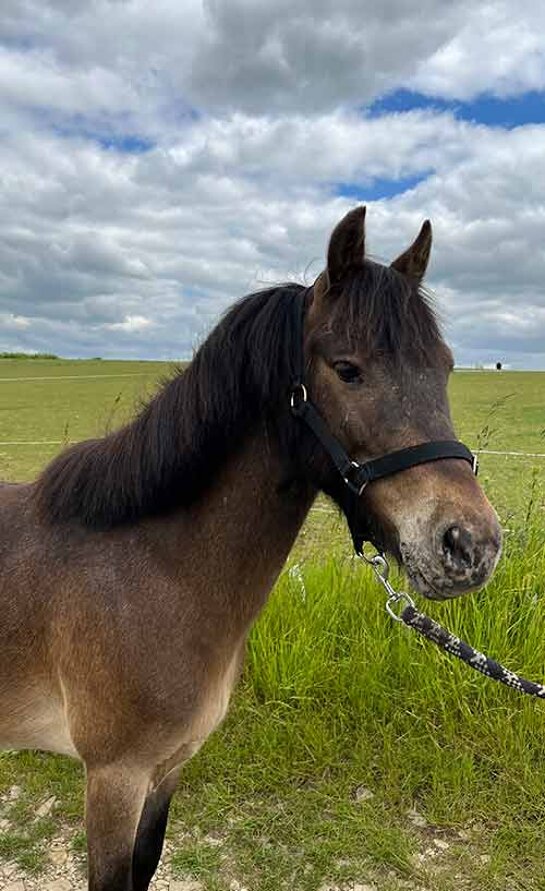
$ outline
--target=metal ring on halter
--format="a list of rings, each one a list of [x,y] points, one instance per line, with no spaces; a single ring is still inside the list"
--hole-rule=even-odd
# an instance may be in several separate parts
[[[378,557],[386,563],[386,561],[383,554],[375,549],[375,553],[368,555],[366,553],[366,546],[375,547],[370,542],[364,541],[361,552],[358,556],[362,559],[369,565],[373,565],[373,561]]]
[[[299,403],[306,403],[308,400],[308,393],[306,388],[304,384],[300,383],[295,386],[292,390],[290,398],[290,406],[294,411]],[[300,400],[296,404],[296,394],[300,395]]]
[[[379,579],[383,582],[387,582],[389,577],[389,565],[383,553],[377,552],[369,556],[365,552],[365,547],[368,542],[364,542],[362,551],[359,555],[367,564],[371,566]]]

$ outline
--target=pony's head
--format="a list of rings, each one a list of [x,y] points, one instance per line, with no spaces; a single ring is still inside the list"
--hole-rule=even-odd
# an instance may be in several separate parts
[[[426,221],[414,243],[388,267],[365,258],[365,207],[349,212],[333,231],[329,245],[326,269],[318,278],[307,297],[304,336],[305,377],[309,395],[330,430],[351,457],[360,462],[428,441],[455,440],[448,404],[447,383],[453,364],[452,354],[441,337],[430,302],[422,288],[432,242],[431,225]],[[364,528],[377,545],[392,554],[403,566],[416,589],[437,599],[452,597],[481,586],[490,577],[500,554],[501,534],[498,519],[466,460],[444,459],[418,465],[370,483],[358,498],[347,497],[347,487],[322,449],[315,448],[312,461],[315,481],[343,507],[352,526]]]

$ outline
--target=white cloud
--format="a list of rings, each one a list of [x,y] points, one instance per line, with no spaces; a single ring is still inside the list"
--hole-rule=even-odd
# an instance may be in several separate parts
[[[149,318],[139,315],[127,315],[123,321],[104,325],[105,328],[115,331],[122,331],[128,334],[131,334],[137,332],[141,332],[153,325],[153,321]]]
[[[2,313],[0,316],[0,326],[7,331],[18,331],[30,327],[30,320],[24,316],[16,315],[12,313]]]
[[[253,113],[290,108],[307,112],[334,108],[340,104],[365,102],[387,89],[400,85],[415,72],[419,59],[430,56],[459,29],[472,7],[471,2],[439,3],[435,0],[422,0],[417,9],[402,2],[371,3],[340,0],[333,6],[324,0],[301,0],[295,7],[287,0],[273,4],[248,0],[216,0],[207,4],[207,28],[197,46],[189,85],[192,93],[208,108],[243,108]]]
[[[421,60],[410,83],[414,89],[446,98],[469,99],[486,90],[498,96],[513,96],[527,91],[542,90],[545,85],[545,44],[543,38],[545,30],[545,7],[534,0],[523,0],[516,4],[508,0],[495,0],[497,2],[475,3],[462,28],[429,57]]]
[[[169,156],[178,169],[193,175],[213,169],[224,174],[241,173],[245,175],[273,176],[307,185],[311,182],[333,182],[340,179],[371,183],[376,177],[397,178],[434,169],[439,164],[454,163],[461,160],[476,137],[488,141],[489,131],[455,119],[450,113],[439,114],[428,111],[416,111],[379,117],[365,117],[362,113],[338,111],[306,118],[303,114],[253,117],[241,113],[219,118],[206,118],[185,132],[182,140],[170,147]]]
[[[94,111],[102,113],[122,113],[132,109],[137,105],[138,96],[117,74],[104,68],[72,69],[61,65],[50,50],[32,52],[0,47],[0,101],[32,109],[53,109],[65,113],[78,113],[84,109],[87,115]]]
[[[65,354],[179,357],[186,354],[230,300],[264,283],[315,274],[322,266],[328,232],[354,201],[335,193],[339,183],[353,183],[364,190],[376,181],[420,177],[423,181],[402,195],[370,203],[368,241],[370,251],[388,260],[404,248],[426,216],[433,219],[436,237],[430,279],[460,359],[492,361],[498,349],[513,356],[513,364],[545,365],[544,279],[545,187],[542,172],[545,149],[545,126],[530,125],[507,131],[461,121],[450,113],[427,110],[370,117],[358,107],[393,87],[412,87],[440,97],[469,98],[482,91],[511,96],[530,87],[543,88],[543,11],[527,0],[491,0],[486,4],[425,0],[416,9],[396,0],[381,3],[304,1],[296,4],[232,0],[225,2],[112,0],[4,0],[0,22],[0,133],[0,336],[0,348],[48,349]],[[116,143],[133,134],[150,139],[154,147],[139,155],[116,150]]]
[[[222,114],[243,110],[252,115],[293,112],[307,115],[366,103],[392,89],[412,87],[437,96],[469,98],[484,90],[503,96],[545,87],[545,57],[542,37],[545,24],[545,9],[533,0],[490,0],[485,5],[467,0],[421,0],[417,8],[401,0],[377,3],[366,0],[340,0],[333,6],[323,0],[269,3],[264,0],[157,0],[152,5],[144,0],[69,2],[54,0],[4,0],[0,22],[0,39],[6,44],[0,63],[0,96],[14,104],[47,110],[56,121],[70,126],[70,115],[77,114],[104,128],[119,129],[119,111],[126,127],[160,135],[175,132],[190,107]]]
[[[542,249],[545,197],[539,174],[545,146],[545,127],[523,127],[508,133],[460,123],[445,115],[410,114],[370,121],[338,114],[309,121],[304,136],[307,146],[330,130],[333,135],[322,156],[305,174],[300,119],[255,120],[255,128],[265,142],[279,138],[285,148],[280,154],[270,153],[259,177],[256,159],[260,150],[242,135],[254,126],[248,117],[197,123],[186,143],[136,156],[121,156],[83,143],[28,134],[22,142],[15,136],[0,154],[0,163],[11,170],[0,211],[5,227],[0,254],[0,287],[6,311],[34,319],[27,336],[58,317],[73,328],[66,342],[66,328],[48,328],[57,352],[84,350],[126,354],[128,334],[139,334],[133,345],[135,355],[183,355],[190,351],[196,339],[229,301],[266,281],[277,281],[320,270],[328,232],[352,201],[330,195],[329,182],[348,180],[367,168],[386,178],[420,170],[433,171],[416,188],[392,199],[377,202],[370,208],[368,242],[371,252],[390,260],[414,235],[424,216],[432,216],[437,238],[429,282],[436,286],[451,337],[461,352],[493,343],[522,352],[541,354],[545,336],[541,282],[545,279],[545,256]],[[522,334],[502,313],[517,300],[531,323]],[[206,147],[224,139],[226,162],[220,170]],[[385,149],[388,133],[400,133],[389,156]],[[352,152],[336,151],[345,142],[354,147]],[[102,340],[91,333],[99,326]]]

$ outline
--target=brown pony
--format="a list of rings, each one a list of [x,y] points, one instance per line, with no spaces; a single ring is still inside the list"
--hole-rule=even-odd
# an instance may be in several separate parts
[[[432,310],[420,288],[431,246],[431,228],[426,223],[415,243],[388,268],[364,259],[364,208],[356,208],[339,223],[330,239],[326,270],[308,290],[290,284],[247,296],[230,310],[199,349],[189,367],[169,381],[132,423],[104,438],[78,443],[55,458],[34,484],[4,484],[0,489],[0,745],[9,748],[40,748],[78,757],[85,765],[89,884],[90,891],[146,891],[160,857],[170,801],[180,770],[224,717],[243,657],[246,637],[280,572],[316,494],[322,489],[344,507],[345,485],[320,443],[290,411],[289,396],[296,358],[304,348],[305,379],[309,394],[332,434],[359,461],[419,443],[453,439],[446,389],[452,358],[439,333]],[[402,562],[416,588],[436,598],[455,596],[483,583],[493,570],[501,546],[497,518],[465,461],[445,459],[411,468],[370,484],[357,500],[357,513],[375,541]],[[304,338],[300,344],[293,323],[293,305],[305,299]]]

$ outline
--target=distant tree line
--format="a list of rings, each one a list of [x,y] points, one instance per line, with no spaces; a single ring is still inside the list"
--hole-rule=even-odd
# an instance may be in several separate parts
[[[55,360],[61,358],[57,355],[52,353],[44,352],[29,353],[23,352],[11,352],[8,351],[4,352],[0,352],[0,359],[50,359]]]

